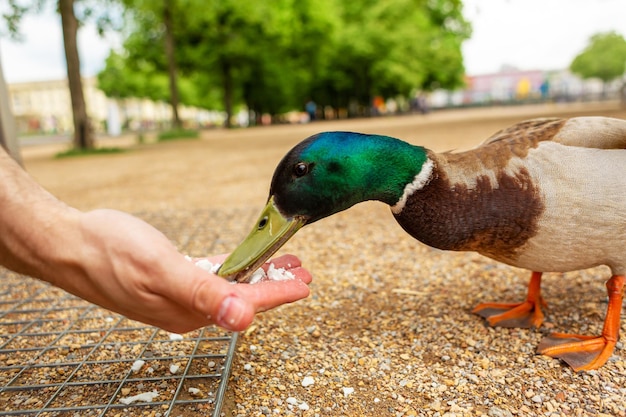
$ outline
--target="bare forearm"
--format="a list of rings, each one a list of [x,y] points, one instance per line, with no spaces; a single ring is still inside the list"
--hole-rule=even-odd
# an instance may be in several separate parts
[[[2,177],[0,184],[0,264],[15,271],[47,280],[55,273],[54,268],[61,264],[68,255],[64,237],[64,229],[68,237],[76,231],[70,226],[79,213],[59,201],[41,187],[18,165],[2,150],[0,150],[0,173]]]

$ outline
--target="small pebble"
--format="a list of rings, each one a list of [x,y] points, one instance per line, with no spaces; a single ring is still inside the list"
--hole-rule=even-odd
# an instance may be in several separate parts
[[[309,376],[307,376],[302,380],[301,384],[303,387],[307,387],[313,385],[315,382],[314,378]]]
[[[188,390],[189,394],[193,397],[196,398],[203,397],[203,393],[201,389],[193,387],[190,387]]]
[[[342,389],[344,396],[344,397],[348,397],[350,395],[354,393],[354,388],[350,387],[343,387]]]
[[[151,402],[160,395],[156,391],[147,392],[138,394],[134,396],[120,398],[119,401],[123,404],[128,405],[135,402]]]
[[[145,363],[145,361],[141,360],[135,360],[131,367],[131,371],[135,373],[139,371],[143,366]]]

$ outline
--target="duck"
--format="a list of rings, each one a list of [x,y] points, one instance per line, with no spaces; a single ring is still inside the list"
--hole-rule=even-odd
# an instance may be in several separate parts
[[[563,361],[577,372],[601,368],[612,355],[618,341],[626,268],[626,119],[595,117],[542,118],[523,121],[498,131],[477,147],[463,152],[436,152],[389,136],[338,131],[318,133],[297,144],[280,161],[272,178],[267,203],[249,234],[220,267],[217,274],[237,282],[243,282],[302,227],[368,200],[378,200],[389,205],[395,220],[407,233],[425,245],[447,251],[471,251],[505,264],[528,270],[530,275],[526,300],[516,303],[484,302],[472,309],[491,326],[537,328],[543,324],[546,304],[540,292],[543,273],[578,271],[603,265],[610,269],[611,275],[606,282],[608,304],[601,335],[555,333],[545,336],[538,345],[537,352]]]

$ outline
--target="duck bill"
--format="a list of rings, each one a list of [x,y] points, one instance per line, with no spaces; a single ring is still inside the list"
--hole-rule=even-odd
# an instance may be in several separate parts
[[[243,241],[227,258],[218,270],[217,274],[232,281],[243,282],[248,282],[254,272],[260,267],[281,247],[306,223],[306,218],[301,216],[287,217],[283,215],[275,205],[273,197],[271,197],[262,212],[254,228]]]

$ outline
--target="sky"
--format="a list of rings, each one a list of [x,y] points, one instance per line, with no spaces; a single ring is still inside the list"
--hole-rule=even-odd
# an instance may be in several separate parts
[[[589,38],[596,33],[614,31],[626,37],[626,0],[464,0],[464,15],[473,25],[473,36],[462,45],[466,72],[470,75],[498,72],[504,64],[527,70],[548,70],[565,69],[588,44]]]
[[[550,70],[567,68],[576,55],[585,48],[591,35],[601,32],[615,31],[626,38],[626,0],[464,0],[464,14],[473,26],[473,35],[462,46],[466,71],[470,76],[496,72],[505,64],[524,70]],[[23,42],[12,41],[5,37],[0,38],[0,62],[7,82],[39,81],[65,78],[66,74],[60,22],[60,18],[51,8],[38,15],[27,15],[22,25]],[[92,76],[102,69],[110,49],[119,45],[119,36],[109,35],[103,39],[97,33],[94,26],[89,24],[80,29],[78,37],[82,76]]]

